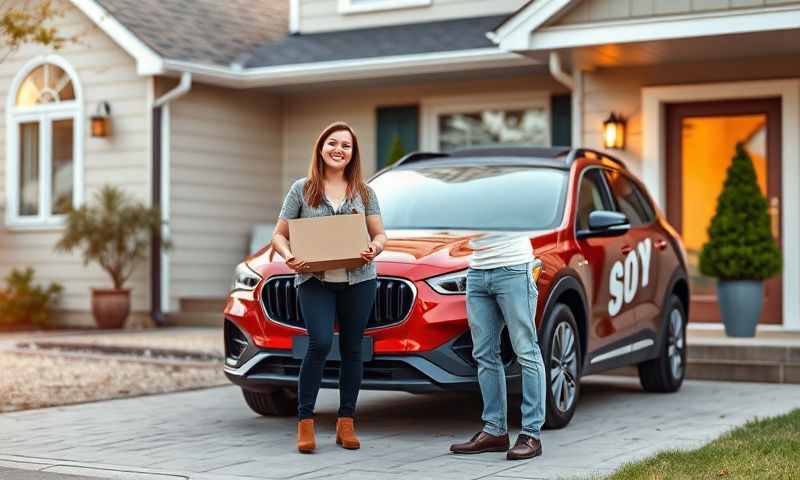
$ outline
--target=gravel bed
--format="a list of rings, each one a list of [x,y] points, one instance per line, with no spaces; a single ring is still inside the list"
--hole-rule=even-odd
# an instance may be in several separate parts
[[[20,355],[9,352],[0,352],[0,413],[5,412],[150,394],[163,393],[230,384],[220,368],[155,365],[150,363],[140,363],[110,359],[101,362],[47,355]]]
[[[44,338],[40,336],[35,339],[37,343],[64,343],[116,347],[148,348],[170,350],[190,351],[215,354],[220,357],[224,356],[223,333],[222,328],[159,328],[139,331],[102,332],[98,331],[87,333],[54,336]],[[20,343],[25,339],[19,338]]]

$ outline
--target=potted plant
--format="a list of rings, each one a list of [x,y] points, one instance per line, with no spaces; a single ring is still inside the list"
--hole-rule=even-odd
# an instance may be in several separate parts
[[[760,190],[752,160],[741,142],[736,147],[736,153],[727,171],[725,183],[718,199],[716,212],[708,229],[709,238],[701,250],[699,266],[701,273],[718,279],[717,288],[723,323],[727,336],[748,337],[755,336],[755,329],[763,307],[764,280],[779,273],[782,265],[781,251],[772,236],[767,200]]]
[[[137,263],[146,258],[151,237],[160,238],[161,222],[160,211],[156,208],[148,207],[141,202],[133,199],[118,188],[106,185],[95,196],[93,204],[69,210],[63,235],[56,245],[57,251],[70,252],[78,248],[81,252],[83,263],[95,262],[111,276],[113,288],[92,288],[92,312],[97,326],[101,328],[122,328],[130,312],[130,289],[123,286],[133,272]],[[169,248],[169,242],[162,241],[163,248]]]

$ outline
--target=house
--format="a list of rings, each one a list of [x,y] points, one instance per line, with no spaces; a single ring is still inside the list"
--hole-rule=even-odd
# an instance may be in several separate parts
[[[40,278],[62,281],[66,287],[59,315],[67,323],[86,322],[90,287],[108,285],[101,271],[83,267],[77,257],[53,253],[64,201],[80,204],[108,181],[161,208],[175,250],[153,254],[150,265],[142,265],[130,282],[137,316],[176,317],[226,293],[233,267],[244,257],[253,224],[273,222],[288,184],[305,173],[312,143],[321,129],[333,120],[346,120],[357,130],[369,174],[384,165],[391,146],[399,142],[404,150],[444,150],[481,143],[566,144],[603,148],[604,122],[612,113],[625,119],[624,148],[615,151],[646,182],[662,208],[685,237],[693,268],[735,142],[744,141],[752,154],[770,202],[774,231],[784,251],[784,273],[769,283],[764,329],[800,329],[800,220],[800,190],[791,187],[800,179],[800,0],[293,0],[286,2],[267,0],[71,0],[57,26],[82,38],[57,52],[26,45],[0,64],[6,98],[5,133],[5,230],[0,237],[3,272],[15,266],[33,265]],[[693,322],[718,322],[713,284],[698,274],[693,277]],[[105,101],[110,107],[113,131],[109,137],[90,137],[86,121]],[[52,94],[41,82],[54,88],[59,102],[37,103],[37,95]]]

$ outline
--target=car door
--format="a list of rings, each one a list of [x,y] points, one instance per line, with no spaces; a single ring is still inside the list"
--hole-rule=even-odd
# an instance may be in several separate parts
[[[585,267],[578,270],[586,273],[583,279],[592,308],[589,332],[589,351],[602,354],[605,347],[614,348],[611,344],[623,338],[630,325],[635,323],[634,315],[622,301],[624,293],[623,289],[624,283],[622,278],[625,254],[623,248],[629,241],[625,235],[610,237],[590,236],[583,238],[576,237],[578,248],[584,259]],[[577,203],[575,218],[575,231],[588,230],[588,220],[590,212],[600,210],[615,210],[601,167],[590,167],[583,172],[579,182]]]
[[[633,313],[632,322],[624,326],[627,335],[635,335],[647,330],[657,331],[655,320],[660,317],[660,293],[665,287],[660,270],[660,254],[666,241],[655,221],[655,211],[640,188],[627,172],[613,169],[605,169],[604,173],[612,193],[615,208],[629,218],[631,228],[625,236],[621,252],[624,256],[624,265],[623,300]]]

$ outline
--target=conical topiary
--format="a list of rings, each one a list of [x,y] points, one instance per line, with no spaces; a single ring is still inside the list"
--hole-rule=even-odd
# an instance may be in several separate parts
[[[386,160],[386,166],[391,165],[404,156],[406,152],[403,146],[399,135],[395,134],[392,139],[392,142],[389,149]]]
[[[708,229],[709,241],[702,246],[699,268],[702,274],[724,281],[747,280],[764,280],[780,272],[782,263],[781,253],[771,234],[768,204],[758,185],[756,173],[751,159],[741,142],[736,147],[736,153],[727,171],[725,183],[718,199],[716,212]]]

